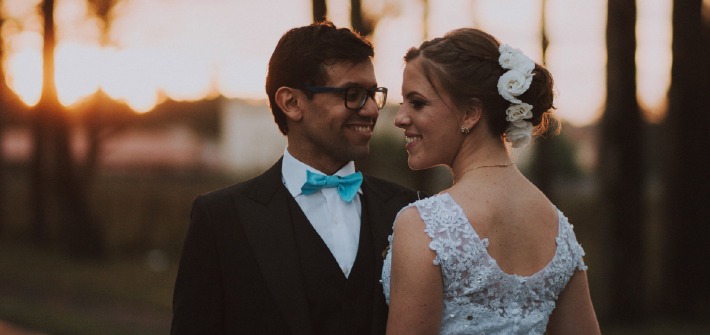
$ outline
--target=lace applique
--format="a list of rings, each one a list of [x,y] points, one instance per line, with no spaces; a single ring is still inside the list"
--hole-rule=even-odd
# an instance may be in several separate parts
[[[433,264],[441,266],[444,288],[444,307],[440,334],[470,334],[474,333],[497,334],[543,334],[557,298],[576,269],[587,270],[582,258],[585,252],[576,240],[572,226],[558,209],[558,235],[556,239],[557,247],[553,259],[541,270],[530,276],[511,275],[503,272],[487,251],[488,239],[481,239],[468,221],[461,207],[446,193],[413,202],[425,224],[425,232],[432,240],[428,246],[437,253]],[[383,266],[382,281],[385,296],[389,304],[391,260],[391,254],[388,250]]]

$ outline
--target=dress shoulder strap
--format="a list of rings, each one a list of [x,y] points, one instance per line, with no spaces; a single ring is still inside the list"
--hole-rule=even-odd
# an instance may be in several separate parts
[[[561,210],[557,209],[559,225],[559,231],[557,243],[565,248],[569,250],[569,254],[572,259],[568,260],[575,264],[576,268],[583,271],[588,269],[588,268],[583,259],[585,252],[580,244],[577,240],[573,229],[574,227]]]

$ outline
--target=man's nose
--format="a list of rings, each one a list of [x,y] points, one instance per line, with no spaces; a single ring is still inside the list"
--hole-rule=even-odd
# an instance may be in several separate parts
[[[379,115],[379,110],[375,101],[373,97],[368,97],[365,103],[362,108],[358,110],[358,114],[376,119]]]

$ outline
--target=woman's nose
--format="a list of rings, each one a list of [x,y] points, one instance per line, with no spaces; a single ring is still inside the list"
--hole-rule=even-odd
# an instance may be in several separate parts
[[[410,118],[409,118],[405,109],[403,105],[400,105],[400,107],[398,110],[397,114],[395,115],[394,122],[395,126],[402,128],[406,127],[410,122]]]

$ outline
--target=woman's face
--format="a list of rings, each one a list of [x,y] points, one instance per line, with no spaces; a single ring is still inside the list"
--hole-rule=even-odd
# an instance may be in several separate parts
[[[463,123],[464,113],[458,109],[449,97],[439,86],[435,89],[432,83],[428,80],[423,71],[421,58],[417,58],[407,63],[404,71],[402,89],[403,102],[395,118],[395,126],[404,129],[409,167],[414,170],[424,169],[443,164],[450,166],[455,158],[464,138],[460,130]]]

